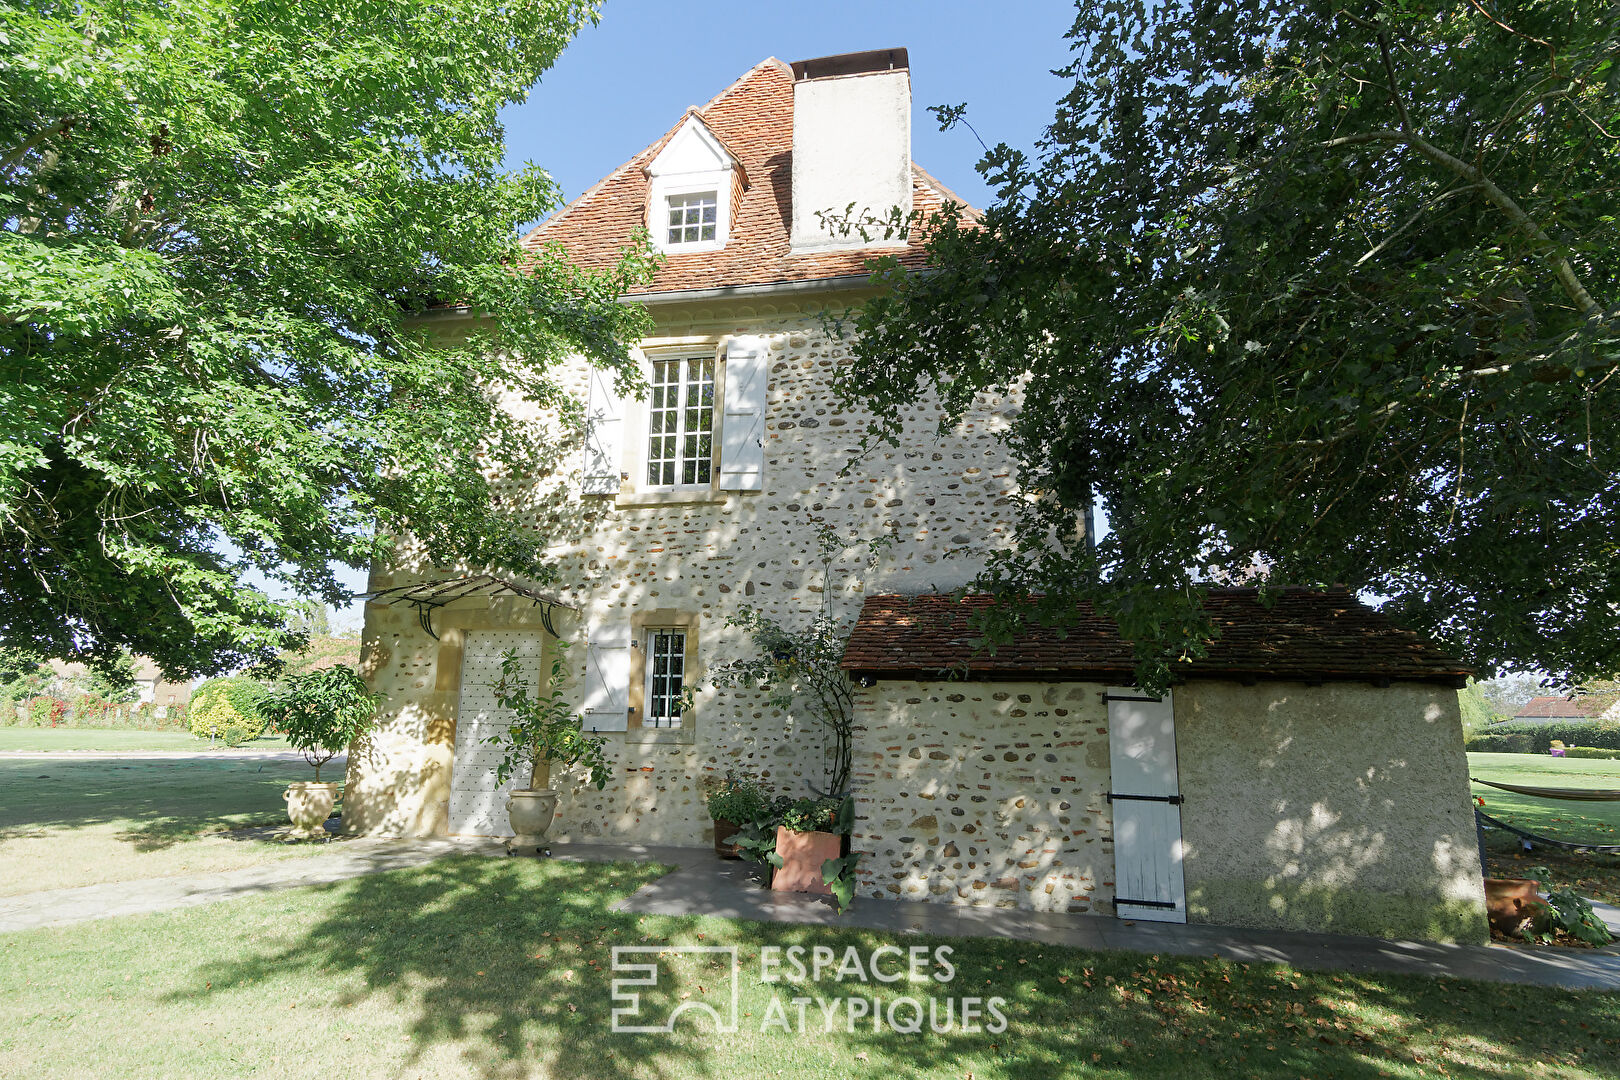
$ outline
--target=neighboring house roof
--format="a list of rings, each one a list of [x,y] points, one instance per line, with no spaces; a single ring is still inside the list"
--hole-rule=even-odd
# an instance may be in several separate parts
[[[1594,695],[1571,698],[1560,696],[1537,696],[1516,710],[1512,719],[1564,719],[1578,720],[1597,719],[1614,703],[1613,695]]]
[[[921,241],[914,233],[907,248],[790,254],[794,80],[789,66],[773,57],[762,61],[701,108],[689,109],[665,134],[531,232],[522,241],[531,251],[553,244],[562,246],[571,262],[585,268],[605,268],[615,263],[635,230],[646,226],[650,184],[646,169],[689,116],[695,115],[739,163],[747,183],[739,198],[729,242],[720,251],[669,254],[646,291],[657,292],[785,283],[867,274],[866,262],[875,256],[898,253],[902,265],[919,268],[925,262]],[[951,202],[961,205],[970,219],[978,213],[914,163],[912,167],[914,210],[926,215]]]
[[[1262,680],[1388,682],[1422,682],[1461,687],[1470,670],[1413,631],[1406,630],[1343,590],[1283,589],[1270,608],[1259,602],[1257,589],[1211,589],[1204,606],[1221,634],[1209,647],[1209,656],[1176,666],[1178,677],[1225,679],[1249,682]],[[1062,630],[1030,625],[1010,643],[984,651],[970,621],[996,602],[991,596],[975,595],[958,600],[948,595],[870,596],[847,644],[842,666],[855,677],[932,679],[947,675],[976,679],[1060,679],[1131,684],[1135,663],[1132,643],[1121,638],[1115,624],[1082,604],[1076,624]]]

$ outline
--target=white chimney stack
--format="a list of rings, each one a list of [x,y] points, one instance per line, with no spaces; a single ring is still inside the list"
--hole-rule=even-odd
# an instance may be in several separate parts
[[[863,217],[885,219],[896,206],[907,216],[912,208],[910,133],[911,93],[906,49],[888,49],[795,62],[791,65],[794,77],[791,250],[795,253],[903,245],[899,238],[884,239],[880,230],[867,242],[856,232],[844,233],[821,222],[818,211],[843,216],[852,203],[855,221]]]

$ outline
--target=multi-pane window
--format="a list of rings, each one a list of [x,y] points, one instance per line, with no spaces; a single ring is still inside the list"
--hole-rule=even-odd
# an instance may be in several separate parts
[[[647,648],[648,679],[644,726],[657,727],[681,727],[681,699],[684,683],[684,669],[686,638],[685,632],[669,630],[653,630],[648,633]]]
[[[647,484],[651,487],[701,486],[711,483],[715,362],[712,357],[689,357],[652,362],[651,391],[648,404]]]
[[[715,241],[716,237],[717,219],[717,191],[670,196],[667,201],[668,215],[667,246]]]

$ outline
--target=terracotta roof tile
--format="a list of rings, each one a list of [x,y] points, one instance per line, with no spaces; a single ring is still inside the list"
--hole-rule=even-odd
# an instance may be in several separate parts
[[[1612,694],[1602,696],[1569,698],[1561,696],[1541,696],[1533,698],[1515,711],[1514,718],[1554,718],[1587,719],[1599,717],[1613,702]]]
[[[1466,666],[1342,590],[1285,590],[1266,608],[1253,588],[1211,590],[1204,605],[1220,633],[1205,658],[1180,666],[1182,678],[1258,680],[1387,682],[1412,681],[1461,686],[1470,672]],[[996,602],[990,596],[869,596],[845,650],[842,666],[856,676],[934,679],[955,672],[976,679],[1057,679],[1130,683],[1135,665],[1132,643],[1121,638],[1115,624],[1082,605],[1075,624],[1062,631],[1033,625],[993,653],[981,650],[970,620]]]
[[[760,63],[701,108],[687,111],[668,132],[532,231],[522,241],[530,249],[559,244],[573,263],[592,269],[613,265],[635,229],[645,226],[650,181],[644,170],[689,114],[696,113],[740,163],[749,185],[740,197],[729,242],[721,251],[669,255],[647,290],[654,292],[793,282],[865,274],[867,260],[877,255],[898,253],[902,264],[916,268],[925,262],[921,241],[915,234],[906,248],[790,255],[793,85],[790,67],[772,57]],[[912,168],[914,209],[928,214],[954,201],[973,219],[978,213],[916,165]]]

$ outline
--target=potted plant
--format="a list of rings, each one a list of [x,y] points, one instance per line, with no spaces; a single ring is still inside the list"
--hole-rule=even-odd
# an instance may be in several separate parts
[[[366,731],[375,716],[380,696],[369,693],[362,677],[348,666],[336,666],[291,677],[257,704],[262,718],[279,728],[315,769],[315,781],[293,781],[284,793],[295,839],[325,836],[324,824],[332,812],[338,792],[337,782],[320,782],[319,769]]]
[[[713,821],[715,851],[721,858],[740,858],[741,853],[733,838],[742,828],[768,812],[769,800],[765,787],[758,781],[728,770],[725,777],[707,796],[707,807]]]
[[[824,797],[800,799],[788,806],[782,815],[776,833],[774,854],[768,859],[776,869],[771,882],[771,890],[823,894],[830,894],[832,890],[824,880],[823,867],[827,862],[841,858],[843,840],[836,827],[846,799]]]
[[[506,842],[509,853],[541,850],[555,814],[559,793],[550,787],[553,766],[586,768],[592,786],[601,791],[610,775],[602,737],[583,734],[583,717],[573,711],[563,692],[566,643],[559,641],[551,662],[548,695],[531,694],[515,649],[503,653],[501,681],[493,687],[498,705],[512,713],[507,728],[484,741],[504,749],[504,755],[497,767],[497,783],[504,784],[513,774],[527,773],[527,786],[509,791],[507,811],[515,835]]]

